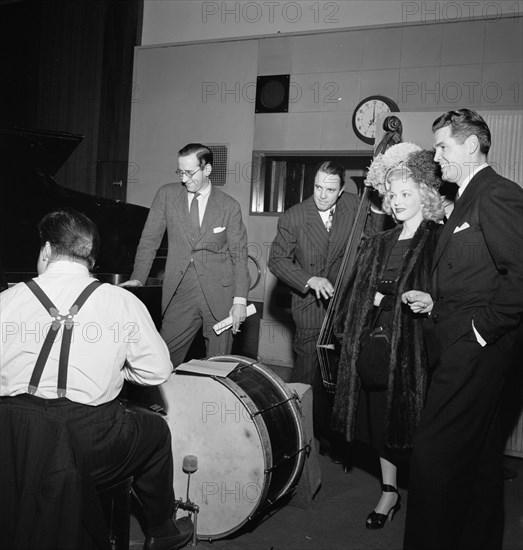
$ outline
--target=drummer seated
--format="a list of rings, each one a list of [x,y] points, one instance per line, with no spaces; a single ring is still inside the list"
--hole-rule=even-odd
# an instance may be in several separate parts
[[[117,399],[125,379],[137,385],[153,386],[165,382],[171,374],[172,366],[167,348],[143,303],[126,289],[106,284],[97,284],[91,275],[99,247],[97,228],[89,218],[72,210],[59,210],[47,214],[38,225],[40,248],[37,267],[39,275],[30,284],[20,283],[0,293],[1,329],[0,363],[2,367],[0,407],[22,406],[33,415],[50,415],[67,421],[70,432],[74,434],[87,469],[96,486],[103,487],[133,476],[133,490],[142,505],[147,524],[146,550],[174,550],[182,547],[192,538],[193,526],[189,518],[174,520],[173,460],[169,427],[162,417],[146,409],[130,409]],[[5,510],[1,505],[0,518],[17,512]],[[38,523],[38,507],[34,507],[33,525]]]

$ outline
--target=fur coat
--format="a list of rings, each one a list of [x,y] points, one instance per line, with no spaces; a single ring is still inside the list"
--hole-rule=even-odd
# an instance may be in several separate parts
[[[411,447],[414,434],[425,400],[429,375],[424,338],[424,326],[426,315],[414,314],[401,300],[402,293],[412,289],[430,292],[431,263],[436,245],[439,225],[430,221],[423,221],[415,234],[404,258],[393,297],[391,350],[388,385],[386,392],[385,446],[394,449],[407,449]],[[344,433],[348,442],[353,439],[361,382],[356,369],[361,333],[371,321],[374,310],[373,303],[378,284],[386,267],[389,255],[401,232],[401,226],[370,237],[362,242],[352,274],[341,284],[339,305],[335,314],[334,331],[340,342],[341,348],[333,413],[333,428]]]

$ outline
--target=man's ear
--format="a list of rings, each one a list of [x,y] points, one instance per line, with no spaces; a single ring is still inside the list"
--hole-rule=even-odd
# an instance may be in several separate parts
[[[341,187],[338,197],[339,195],[340,197],[343,192],[345,188],[345,186]]]
[[[50,259],[52,252],[52,250],[51,245],[49,241],[46,241],[46,242],[42,248],[42,259],[46,261]]]
[[[206,177],[209,177],[212,171],[212,165],[210,164],[206,164],[203,169],[203,172]]]
[[[480,148],[480,145],[478,137],[476,135],[472,134],[466,138],[465,142],[467,145],[468,151],[470,154],[474,154],[478,152]]]

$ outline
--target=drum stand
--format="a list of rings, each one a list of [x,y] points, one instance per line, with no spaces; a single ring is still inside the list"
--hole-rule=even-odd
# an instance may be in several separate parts
[[[199,506],[189,500],[176,499],[175,502],[175,510],[181,509],[184,510],[189,511],[189,517],[194,516],[194,520],[193,522],[194,528],[192,540],[190,546],[195,546],[198,544],[197,535],[197,518],[199,510]]]
[[[189,497],[190,475],[196,471],[198,466],[198,460],[196,456],[192,455],[186,455],[183,460],[183,471],[188,474],[186,497],[185,501],[181,498],[175,500],[175,512],[179,509],[185,510],[189,512],[189,517],[194,516],[193,527],[193,534],[191,546],[195,546],[198,544],[197,535],[197,521],[199,509],[199,506],[190,500]]]

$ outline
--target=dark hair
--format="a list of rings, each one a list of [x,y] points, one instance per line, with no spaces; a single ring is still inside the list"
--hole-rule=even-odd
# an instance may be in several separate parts
[[[40,240],[40,247],[44,246],[46,242],[50,243],[53,257],[65,257],[86,262],[90,270],[94,265],[98,254],[100,241],[96,225],[85,215],[72,209],[63,209],[51,212],[44,216],[37,226]]]
[[[474,135],[478,138],[481,153],[487,155],[490,149],[491,143],[491,134],[488,126],[483,118],[477,112],[467,109],[461,109],[454,111],[449,111],[439,117],[433,122],[432,129],[433,132],[447,126],[450,126],[451,134],[459,143],[463,143],[469,136]]]
[[[188,156],[194,154],[196,154],[200,168],[208,164],[212,166],[213,162],[213,154],[211,150],[206,146],[200,143],[192,143],[188,144],[178,151],[178,156]]]
[[[344,187],[345,183],[345,168],[341,165],[332,161],[325,161],[318,166],[316,170],[316,174],[322,172],[327,174],[334,175],[338,176],[340,180],[340,188]]]

